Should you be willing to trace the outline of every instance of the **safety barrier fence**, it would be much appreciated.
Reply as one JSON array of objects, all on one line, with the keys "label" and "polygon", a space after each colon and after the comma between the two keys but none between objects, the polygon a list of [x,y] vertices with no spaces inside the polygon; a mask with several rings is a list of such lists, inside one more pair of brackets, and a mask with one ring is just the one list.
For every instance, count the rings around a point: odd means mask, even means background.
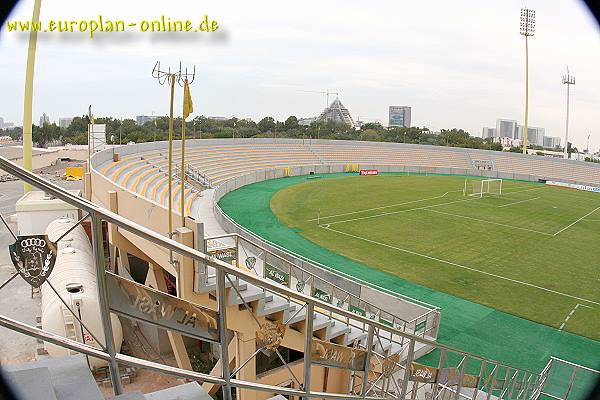
[{"label": "safety barrier fence", "polygon": [[[95,343],[100,348],[35,327],[0,314],[1,326],[86,355],[108,361],[115,394],[123,393],[118,364],[148,369],[190,380],[220,385],[225,400],[232,399],[232,389],[273,393],[304,398],[337,399],[474,399],[481,395],[503,399],[531,399],[540,392],[541,374],[516,368],[449,347],[427,338],[350,311],[314,296],[298,291],[245,269],[239,268],[166,237],[71,193],[0,157],[0,169],[43,191],[79,209],[83,220],[90,220],[93,255],[96,267],[102,331],[104,342]],[[220,360],[229,360],[230,327],[235,321],[228,320],[228,313],[239,310],[249,312],[257,325],[256,352],[246,360],[236,360],[236,368],[231,370],[228,362],[224,362],[217,373],[203,373],[171,366],[120,353],[115,350],[110,316],[111,312],[209,342],[217,348]],[[124,278],[106,270],[104,223],[110,224],[174,253],[173,264],[178,268],[188,264],[182,260],[192,260],[198,265],[206,265],[215,271],[216,289],[210,305],[194,304]],[[278,351],[285,329],[279,324],[258,318],[238,288],[240,280],[292,300],[305,310],[303,356],[301,374],[283,362],[295,384],[291,388],[264,384],[243,379],[242,370],[262,350],[280,356]],[[331,343],[313,336],[316,309],[363,324],[367,332],[367,337],[348,346]],[[311,368],[333,368],[345,370],[350,374],[349,384],[342,391],[319,391],[311,383]],[[375,351],[382,338],[391,336],[404,338],[402,351],[393,354]],[[146,308],[139,306],[147,302],[172,306],[173,313],[159,313],[148,318]],[[431,346],[435,350],[428,365],[417,362],[416,347]],[[236,295],[242,299],[239,307],[232,308],[228,301]],[[16,274],[1,285],[0,290],[15,278]],[[175,322],[179,318],[192,323]]]}]

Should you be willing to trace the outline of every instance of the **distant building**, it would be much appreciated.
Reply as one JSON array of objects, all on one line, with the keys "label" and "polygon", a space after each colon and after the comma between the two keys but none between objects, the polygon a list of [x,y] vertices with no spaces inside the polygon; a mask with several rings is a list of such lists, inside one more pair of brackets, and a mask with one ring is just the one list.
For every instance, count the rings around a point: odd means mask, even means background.
[{"label": "distant building", "polygon": [[388,127],[392,128],[393,127],[411,127],[411,107],[407,106],[389,106],[389,116]]},{"label": "distant building", "polygon": [[517,130],[517,121],[515,120],[501,119],[497,119],[496,122],[496,130],[495,128],[496,133],[493,137],[505,137],[509,138],[518,139],[516,136]]},{"label": "distant building", "polygon": [[348,110],[337,97],[320,115],[317,120],[319,121],[330,122],[344,123],[350,125],[351,127],[355,127],[355,124]]},{"label": "distant building", "polygon": [[152,116],[142,115],[138,115],[140,116],[136,116],[136,124],[139,125],[143,125],[147,122],[151,122],[158,118],[158,116]]},{"label": "distant building", "polygon": [[298,119],[298,124],[301,126],[310,126],[313,122],[317,121],[317,117],[311,117],[309,118],[302,118]]},{"label": "distant building", "polygon": [[39,126],[41,127],[45,125],[46,124],[50,124],[50,120],[48,115],[44,113],[43,113],[39,120]]},{"label": "distant building", "polygon": [[[527,133],[528,131],[527,138],[528,145],[544,146],[545,128],[536,127],[528,126]],[[516,138],[524,140],[524,125],[517,125],[517,133]]]},{"label": "distant building", "polygon": [[522,140],[518,139],[515,139],[507,137],[493,137],[493,141],[497,143],[499,143],[504,147],[502,148],[521,147],[522,145]]},{"label": "distant building", "polygon": [[553,149],[561,146],[561,138],[559,137],[553,137],[545,136],[544,138],[544,142],[543,147],[550,149]]},{"label": "distant building", "polygon": [[494,128],[484,127],[482,131],[482,138],[485,139],[489,138],[493,138],[497,137],[496,130],[496,128]]},{"label": "distant building", "polygon": [[69,127],[72,122],[73,118],[71,117],[60,117],[59,120],[59,127],[63,129],[65,129]]},{"label": "distant building", "polygon": [[206,118],[209,120],[218,121],[226,121],[231,118],[224,117],[214,116],[210,116]]}]

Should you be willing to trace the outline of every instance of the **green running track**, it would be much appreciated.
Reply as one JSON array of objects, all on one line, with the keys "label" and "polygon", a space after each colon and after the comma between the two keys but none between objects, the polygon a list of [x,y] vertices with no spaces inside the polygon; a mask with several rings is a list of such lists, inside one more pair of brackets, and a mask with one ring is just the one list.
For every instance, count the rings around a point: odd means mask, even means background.
[{"label": "green running track", "polygon": [[[595,369],[600,368],[600,342],[537,323],[407,281],[337,254],[310,241],[281,223],[271,210],[270,201],[274,193],[289,186],[306,181],[306,175],[259,182],[243,187],[227,194],[218,202],[223,211],[238,223],[255,234],[293,252],[347,274],[397,293],[403,294],[442,308],[442,319],[438,340],[443,344],[505,363],[512,366],[538,372],[542,370],[551,356],[557,357]],[[422,358],[419,362],[437,363],[437,354],[433,353]],[[337,177],[345,174],[321,174],[321,179]]]}]

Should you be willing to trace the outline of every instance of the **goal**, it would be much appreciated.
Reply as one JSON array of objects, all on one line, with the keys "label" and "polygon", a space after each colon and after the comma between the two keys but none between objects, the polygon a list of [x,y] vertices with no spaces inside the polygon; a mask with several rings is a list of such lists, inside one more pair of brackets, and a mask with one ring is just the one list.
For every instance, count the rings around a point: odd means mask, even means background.
[{"label": "goal", "polygon": [[463,195],[466,195],[478,197],[482,197],[485,195],[501,195],[502,191],[503,179],[482,179],[484,180],[477,179],[471,180],[471,185],[468,184],[468,180],[466,178],[463,191]]}]

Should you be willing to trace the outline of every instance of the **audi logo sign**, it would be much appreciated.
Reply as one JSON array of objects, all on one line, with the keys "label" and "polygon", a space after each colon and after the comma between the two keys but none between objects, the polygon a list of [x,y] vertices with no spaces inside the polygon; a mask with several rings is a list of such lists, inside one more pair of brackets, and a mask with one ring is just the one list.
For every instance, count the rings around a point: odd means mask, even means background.
[{"label": "audi logo sign", "polygon": [[361,176],[365,176],[378,175],[378,170],[369,169],[367,170],[360,170],[360,174]]}]

